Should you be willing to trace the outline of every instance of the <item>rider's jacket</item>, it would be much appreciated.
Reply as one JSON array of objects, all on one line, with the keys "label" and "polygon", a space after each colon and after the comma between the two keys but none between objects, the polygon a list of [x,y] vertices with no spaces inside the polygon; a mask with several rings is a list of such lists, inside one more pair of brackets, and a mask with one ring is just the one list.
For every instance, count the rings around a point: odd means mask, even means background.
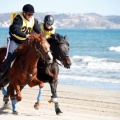
[{"label": "rider's jacket", "polygon": [[45,28],[45,24],[44,23],[40,23],[40,27],[44,34],[47,39],[51,37],[51,34],[55,34],[55,27],[56,26],[52,25],[52,29],[49,30]]},{"label": "rider's jacket", "polygon": [[38,33],[42,32],[41,31],[40,27],[37,20],[33,17],[32,16],[31,20],[27,21],[29,20],[26,20],[22,14],[23,13],[19,13],[15,15],[11,21],[11,25],[9,29],[9,33],[11,37],[11,39],[15,41],[16,43],[20,43],[25,41],[26,39],[26,35],[31,33],[32,29],[33,30]]}]

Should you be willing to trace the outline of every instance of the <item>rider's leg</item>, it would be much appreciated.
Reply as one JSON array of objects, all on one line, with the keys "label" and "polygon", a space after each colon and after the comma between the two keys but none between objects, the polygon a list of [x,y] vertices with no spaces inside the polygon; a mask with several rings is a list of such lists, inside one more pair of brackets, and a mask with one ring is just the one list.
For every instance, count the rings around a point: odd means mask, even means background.
[{"label": "rider's leg", "polygon": [[3,62],[1,66],[2,73],[4,73],[5,70],[6,72],[7,67],[8,67],[12,57],[12,53],[8,52],[8,56],[7,57]]},{"label": "rider's leg", "polygon": [[2,79],[10,66],[11,62],[16,58],[16,54],[14,52],[15,50],[18,46],[18,44],[13,41],[10,41],[10,43],[7,48],[7,51],[5,59],[2,64],[1,67],[1,71],[2,69],[0,76],[0,82],[2,82]]}]

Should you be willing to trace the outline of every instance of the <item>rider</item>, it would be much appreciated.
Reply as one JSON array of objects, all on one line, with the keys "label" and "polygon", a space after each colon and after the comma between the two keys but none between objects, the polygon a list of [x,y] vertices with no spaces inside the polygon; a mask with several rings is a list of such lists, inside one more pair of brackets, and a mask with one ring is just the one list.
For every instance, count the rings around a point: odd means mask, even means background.
[{"label": "rider", "polygon": [[44,34],[47,39],[51,37],[52,34],[55,34],[55,26],[53,25],[54,21],[54,19],[52,15],[46,15],[44,19],[44,23],[40,23],[40,27]]},{"label": "rider", "polygon": [[26,41],[30,36],[31,31],[33,30],[37,33],[38,33],[42,32],[39,25],[37,20],[33,17],[33,13],[35,13],[34,8],[31,4],[27,4],[25,5],[24,5],[21,13],[17,13],[17,14],[13,20],[13,21],[10,27],[9,28],[9,33],[10,35],[8,44],[7,49],[6,56],[1,66],[1,69],[2,71],[0,75],[0,82],[2,82],[2,78],[5,74],[8,68],[8,66],[9,66],[16,56],[17,55],[13,54],[20,44]]}]

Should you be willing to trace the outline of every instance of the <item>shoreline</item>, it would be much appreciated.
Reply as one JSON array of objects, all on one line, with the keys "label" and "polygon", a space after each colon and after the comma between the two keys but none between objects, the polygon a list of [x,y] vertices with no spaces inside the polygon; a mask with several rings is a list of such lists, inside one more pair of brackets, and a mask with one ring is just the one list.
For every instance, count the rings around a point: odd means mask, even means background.
[{"label": "shoreline", "polygon": [[[65,85],[63,81],[61,83],[58,84],[61,85],[72,86],[76,87],[85,88],[89,88],[93,89],[91,88],[96,89],[102,89],[106,91],[120,91],[120,84],[116,84],[106,83],[92,82],[92,83],[87,81],[83,81],[81,84],[80,81],[75,82],[74,81],[73,86],[71,81],[71,83],[71,85],[69,81],[69,83],[65,83]],[[60,82],[60,80],[58,81]],[[74,80],[70,80],[72,81]]]},{"label": "shoreline", "polygon": [[[54,104],[49,104],[48,101],[50,98],[51,97],[50,86],[46,83],[44,88],[42,97],[41,101],[41,105],[39,110],[35,110],[33,106],[36,101],[37,96],[38,92],[38,86],[31,88],[27,86],[23,89],[22,94],[23,98],[22,101],[17,104],[17,108],[19,113],[18,115],[13,115],[11,110],[0,110],[0,118],[7,119],[8,119],[9,116],[9,120],[17,119],[28,120],[26,119],[33,120],[59,120],[119,120],[120,118],[120,91],[116,91],[106,90],[97,88],[77,87],[79,86],[64,85],[58,84],[58,99],[60,108],[63,113],[63,115],[61,116],[57,116],[54,110]],[[0,95],[0,108],[2,105],[2,92]]]}]

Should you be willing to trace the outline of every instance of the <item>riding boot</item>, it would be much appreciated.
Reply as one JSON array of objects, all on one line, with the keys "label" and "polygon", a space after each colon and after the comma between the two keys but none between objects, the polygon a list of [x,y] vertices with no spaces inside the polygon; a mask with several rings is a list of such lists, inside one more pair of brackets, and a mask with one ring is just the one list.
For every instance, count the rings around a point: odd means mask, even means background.
[{"label": "riding boot", "polygon": [[6,71],[6,70],[8,67],[10,63],[12,57],[12,53],[9,52],[7,57],[3,62],[1,66],[1,68],[2,72]]},{"label": "riding boot", "polygon": [[1,83],[2,81],[2,79],[7,71],[9,69],[12,62],[16,57],[16,54],[15,53],[13,54],[9,52],[7,58],[6,57],[5,62],[4,60],[1,66],[0,80]]}]

